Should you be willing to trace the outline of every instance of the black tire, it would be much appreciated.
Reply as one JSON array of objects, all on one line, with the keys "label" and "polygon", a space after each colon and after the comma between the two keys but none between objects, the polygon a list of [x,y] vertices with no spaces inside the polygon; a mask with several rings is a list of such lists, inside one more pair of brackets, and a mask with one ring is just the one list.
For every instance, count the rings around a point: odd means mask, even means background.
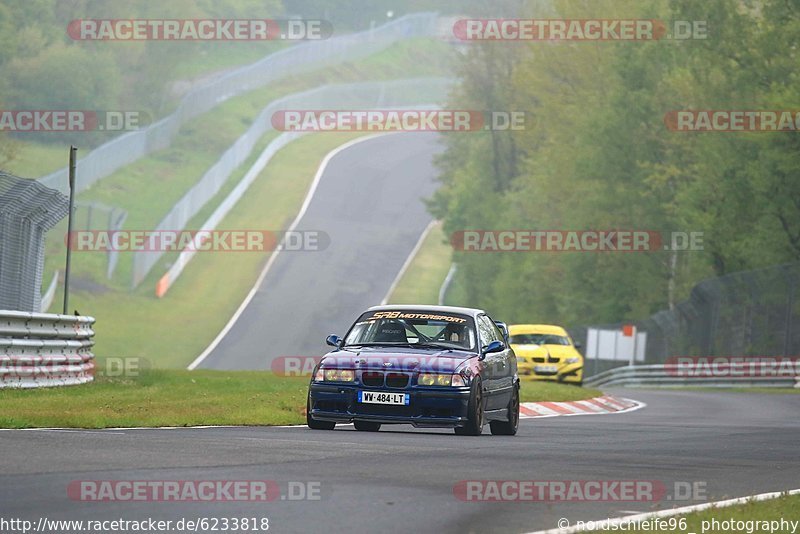
[{"label": "black tire", "polygon": [[473,382],[468,407],[468,420],[465,426],[455,428],[455,434],[460,435],[477,436],[481,435],[484,424],[484,412],[482,386],[480,378],[476,377]]},{"label": "black tire", "polygon": [[492,435],[516,435],[519,424],[519,388],[515,386],[514,392],[508,406],[508,421],[490,421],[490,428]]},{"label": "black tire", "polygon": [[311,415],[311,411],[310,392],[307,398],[307,426],[312,429],[319,430],[334,430],[336,422],[322,421],[314,419]]},{"label": "black tire", "polygon": [[379,431],[380,427],[381,427],[381,423],[368,421],[354,421],[354,425],[356,430],[360,431],[375,432]]}]

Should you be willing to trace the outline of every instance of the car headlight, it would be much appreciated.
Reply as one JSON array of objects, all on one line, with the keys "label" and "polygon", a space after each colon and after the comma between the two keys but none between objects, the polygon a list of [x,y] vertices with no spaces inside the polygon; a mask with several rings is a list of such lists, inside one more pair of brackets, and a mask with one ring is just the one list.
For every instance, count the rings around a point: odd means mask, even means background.
[{"label": "car headlight", "polygon": [[419,376],[417,381],[418,385],[427,386],[449,386],[458,387],[467,385],[464,379],[459,373],[451,374],[421,373]]},{"label": "car headlight", "polygon": [[355,379],[355,373],[351,370],[327,369],[318,369],[314,377],[315,382],[325,381],[334,382],[353,382]]},{"label": "car headlight", "polygon": [[520,363],[527,363],[527,359],[523,357],[517,356],[517,362]]},{"label": "car headlight", "polygon": [[568,364],[578,363],[580,362],[580,358],[578,357],[570,357],[565,360]]}]

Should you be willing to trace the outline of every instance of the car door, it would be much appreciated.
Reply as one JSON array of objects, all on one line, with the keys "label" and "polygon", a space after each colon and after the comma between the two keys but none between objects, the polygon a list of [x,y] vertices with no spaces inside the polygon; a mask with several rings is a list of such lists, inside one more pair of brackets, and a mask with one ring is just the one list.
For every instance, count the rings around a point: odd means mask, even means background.
[{"label": "car door", "polygon": [[[487,394],[486,410],[496,410],[501,409],[508,405],[512,393],[514,372],[510,360],[511,349],[507,346],[500,352],[486,354],[484,362],[488,379],[486,384]],[[499,341],[505,344],[504,336],[488,315],[480,315],[478,319],[481,338],[481,346],[484,347],[493,341]]]}]

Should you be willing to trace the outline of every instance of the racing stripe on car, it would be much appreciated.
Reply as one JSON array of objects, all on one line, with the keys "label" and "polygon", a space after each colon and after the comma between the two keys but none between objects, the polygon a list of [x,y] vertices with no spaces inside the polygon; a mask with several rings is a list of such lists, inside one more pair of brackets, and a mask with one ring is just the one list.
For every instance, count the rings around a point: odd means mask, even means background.
[{"label": "racing stripe on car", "polygon": [[529,402],[520,404],[520,418],[526,418],[547,417],[607,414],[628,410],[642,404],[637,402],[605,395],[600,397],[576,401],[554,402]]}]

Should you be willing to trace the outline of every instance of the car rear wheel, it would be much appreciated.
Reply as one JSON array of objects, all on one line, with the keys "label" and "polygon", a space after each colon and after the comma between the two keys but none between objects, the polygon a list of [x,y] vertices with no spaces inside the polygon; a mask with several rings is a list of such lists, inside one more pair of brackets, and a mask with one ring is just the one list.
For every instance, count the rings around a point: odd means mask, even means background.
[{"label": "car rear wheel", "polygon": [[517,432],[519,424],[519,388],[515,386],[514,391],[508,407],[508,421],[490,421],[490,428],[492,435],[515,435]]},{"label": "car rear wheel", "polygon": [[368,421],[354,421],[354,425],[356,430],[360,431],[375,432],[379,431],[380,427],[381,427],[381,423],[374,422]]},{"label": "car rear wheel", "polygon": [[468,408],[468,420],[465,426],[455,428],[456,435],[464,435],[477,436],[481,434],[484,424],[484,411],[482,391],[482,386],[480,378],[476,377],[473,381]]},{"label": "car rear wheel", "polygon": [[314,419],[311,414],[311,408],[310,391],[307,400],[307,426],[312,429],[319,430],[334,430],[336,422],[322,421]]}]

